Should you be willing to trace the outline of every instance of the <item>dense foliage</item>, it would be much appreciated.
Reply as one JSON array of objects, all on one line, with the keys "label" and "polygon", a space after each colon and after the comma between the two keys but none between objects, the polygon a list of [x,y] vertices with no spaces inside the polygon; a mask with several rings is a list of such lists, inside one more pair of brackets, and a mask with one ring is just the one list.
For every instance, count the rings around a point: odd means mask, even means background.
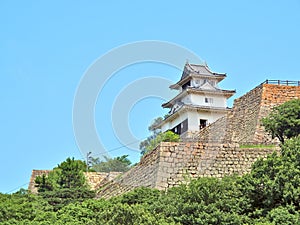
[{"label": "dense foliage", "polygon": [[93,198],[95,195],[94,191],[90,190],[86,182],[86,179],[83,173],[86,169],[86,165],[84,161],[68,158],[52,170],[48,175],[37,176],[35,182],[37,186],[39,195],[45,200],[52,206],[54,211],[56,211],[73,202],[82,202],[87,199]]},{"label": "dense foliage", "polygon": [[[241,224],[276,225],[300,224],[300,138],[299,136],[286,141],[281,150],[281,154],[272,154],[265,160],[258,160],[253,166],[251,173],[240,177],[236,176],[226,177],[222,179],[212,178],[202,178],[195,180],[191,180],[189,184],[169,189],[166,193],[157,190],[142,187],[128,193],[107,200],[101,199],[93,199],[92,196],[83,198],[74,192],[74,188],[68,189],[64,188],[35,195],[21,191],[12,195],[0,194],[0,224],[24,224],[28,225],[51,224],[57,225],[64,224],[68,225],[79,224],[106,224],[110,225],[123,224],[158,224],[171,224],[175,225],[184,224],[196,224],[237,225]],[[50,197],[45,195],[56,192],[56,196],[50,196],[64,201],[59,203],[60,207],[49,201]]]},{"label": "dense foliage", "polygon": [[271,134],[273,138],[277,137],[282,143],[287,139],[297,136],[300,132],[300,99],[295,99],[287,102],[274,108],[273,109],[269,116],[263,119],[262,122],[266,130],[267,131]]},{"label": "dense foliage", "polygon": [[157,117],[159,118],[156,118],[148,128],[148,129],[151,133],[151,135],[141,142],[140,143],[139,147],[141,151],[141,155],[144,155],[154,149],[159,143],[164,142],[177,142],[180,140],[180,136],[179,135],[174,133],[171,131],[169,131],[162,133],[160,128],[158,128],[158,126],[163,120],[163,118],[161,117]]},{"label": "dense foliage", "polygon": [[168,132],[160,133],[159,133],[154,136],[149,137],[144,141],[140,143],[141,154],[143,155],[149,152],[155,148],[159,143],[164,142],[177,142],[180,140],[180,136],[179,135],[174,133],[171,131],[166,131]]},{"label": "dense foliage", "polygon": [[86,169],[86,163],[80,160],[76,160],[73,158],[68,158],[63,162],[56,167],[46,176],[47,175],[38,176],[35,181],[36,185],[37,183],[38,191],[41,192],[56,190],[66,188],[78,188],[86,186],[86,181],[85,177],[83,173]]},{"label": "dense foliage", "polygon": [[99,158],[94,159],[93,157],[91,162],[92,164],[92,165],[91,169],[98,172],[124,172],[128,171],[131,167],[131,162],[128,158],[127,159],[128,155],[124,155],[113,158],[111,158],[104,156],[104,160],[100,160]]}]

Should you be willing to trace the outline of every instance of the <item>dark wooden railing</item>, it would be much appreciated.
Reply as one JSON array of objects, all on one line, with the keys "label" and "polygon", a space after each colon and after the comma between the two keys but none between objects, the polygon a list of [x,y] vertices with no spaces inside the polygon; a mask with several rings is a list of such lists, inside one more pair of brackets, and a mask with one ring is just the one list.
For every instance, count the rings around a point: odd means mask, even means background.
[{"label": "dark wooden railing", "polygon": [[282,80],[268,80],[268,79],[261,84],[275,84],[280,85],[295,86],[300,86],[300,81],[296,81]]}]

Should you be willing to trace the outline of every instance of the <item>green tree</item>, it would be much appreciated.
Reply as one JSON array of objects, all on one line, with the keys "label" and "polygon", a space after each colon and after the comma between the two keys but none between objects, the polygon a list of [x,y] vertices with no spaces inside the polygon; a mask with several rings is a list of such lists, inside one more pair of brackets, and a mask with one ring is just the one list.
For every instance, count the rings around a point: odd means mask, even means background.
[{"label": "green tree", "polygon": [[42,174],[41,176],[37,176],[35,180],[35,183],[38,188],[38,192],[52,191],[54,189],[54,185],[53,184],[47,176],[48,175]]},{"label": "green tree", "polygon": [[52,211],[52,207],[43,199],[39,196],[31,194],[21,194],[18,192],[14,194],[0,194],[0,224],[21,224],[20,221],[29,221],[34,220],[34,218],[41,214],[43,214],[47,212]]},{"label": "green tree", "polygon": [[299,212],[296,211],[293,206],[289,206],[285,207],[280,206],[277,208],[275,208],[270,211],[267,216],[267,218],[272,224],[279,225],[292,225],[299,224],[300,220],[299,222],[300,215],[299,217]]},{"label": "green tree", "polygon": [[282,147],[281,155],[274,153],[269,156],[265,160],[261,159],[255,162],[253,165],[251,173],[243,177],[243,185],[245,195],[251,200],[252,211],[256,211],[257,216],[265,216],[271,210],[280,206],[285,207],[294,206],[296,211],[300,211],[300,185],[299,187],[300,179],[300,136],[287,140],[286,140]]},{"label": "green tree", "polygon": [[275,107],[267,117],[262,119],[262,123],[264,126],[267,132],[271,134],[273,138],[277,137],[281,143],[284,143],[285,139],[287,139],[298,136],[300,133],[300,99],[296,99],[286,102],[279,106]]},{"label": "green tree", "polygon": [[169,189],[166,195],[162,196],[157,203],[151,204],[155,213],[159,213],[161,212],[166,216],[174,219],[174,221],[180,224],[214,224],[218,225],[227,224],[246,224],[249,219],[243,215],[243,209],[247,201],[238,187],[238,177],[226,177],[222,179],[214,178],[200,178],[196,180],[191,180],[190,185],[183,185]]},{"label": "green tree", "polygon": [[111,199],[113,203],[114,202],[120,202],[123,204],[133,205],[134,204],[146,204],[151,205],[157,201],[161,195],[159,190],[145,187],[139,187],[131,191],[120,196],[115,197]]},{"label": "green tree", "polygon": [[55,211],[59,210],[66,205],[73,202],[81,202],[87,199],[95,197],[95,192],[90,190],[86,182],[85,174],[83,173],[86,169],[86,165],[84,161],[68,158],[63,162],[56,167],[47,175],[38,176],[35,181],[37,185],[39,194],[41,196],[48,201],[49,204],[53,206]]},{"label": "green tree", "polygon": [[98,157],[97,159],[92,159],[92,169],[98,172],[125,172],[129,170],[131,166],[131,162],[128,158],[127,159],[128,155],[121,155],[123,156],[112,158],[111,158],[104,156],[105,161],[100,161]]},{"label": "green tree", "polygon": [[35,180],[39,192],[50,191],[65,188],[74,188],[85,187],[86,185],[86,179],[83,172],[85,171],[86,167],[86,163],[80,160],[76,160],[73,158],[68,158],[63,162],[61,163],[56,167],[47,175],[37,176]]},{"label": "green tree", "polygon": [[86,184],[86,179],[83,173],[86,169],[86,163],[80,160],[76,160],[73,158],[67,158],[66,161],[65,161],[58,165],[58,167],[54,169],[54,171],[58,171],[59,175],[58,179],[58,183],[61,188],[77,188],[84,187]]},{"label": "green tree", "polygon": [[177,142],[180,140],[180,136],[179,135],[174,133],[171,131],[166,131],[168,132],[160,133],[153,138],[149,138],[140,144],[141,154],[143,155],[149,152],[155,148],[159,143],[164,142]]}]

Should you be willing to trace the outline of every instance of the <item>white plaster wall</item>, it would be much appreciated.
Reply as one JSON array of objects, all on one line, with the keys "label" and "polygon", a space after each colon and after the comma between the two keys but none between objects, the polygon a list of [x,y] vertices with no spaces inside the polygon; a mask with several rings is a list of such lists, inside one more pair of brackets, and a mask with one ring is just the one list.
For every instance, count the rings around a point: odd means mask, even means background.
[{"label": "white plaster wall", "polygon": [[[210,94],[204,95],[192,94],[190,95],[191,101],[191,103],[195,105],[210,106],[218,107],[222,107],[226,108],[227,106],[227,100],[225,96],[220,96],[208,95]],[[205,103],[205,98],[211,98],[213,99],[213,103]]]},{"label": "white plaster wall", "polygon": [[191,97],[190,95],[186,95],[188,96],[183,97],[181,101],[184,103],[189,104],[193,103],[192,102]]},{"label": "white plaster wall", "polygon": [[197,112],[196,110],[192,110],[194,111],[184,112],[177,117],[173,120],[167,123],[162,126],[162,132],[164,132],[168,130],[173,128],[188,118],[188,130],[191,131],[199,131],[200,119],[207,120],[208,125],[209,124],[214,122],[225,115],[224,113],[206,112]]},{"label": "white plaster wall", "polygon": [[207,125],[212,123],[216,121],[218,119],[224,116],[226,114],[222,113],[208,112],[202,112],[193,111],[189,112],[188,130],[193,131],[198,131],[199,129],[200,123],[200,119],[207,120]]},{"label": "white plaster wall", "polygon": [[170,125],[169,127],[170,123],[166,123],[162,125],[161,130],[163,132],[164,132],[170,129]]},{"label": "white plaster wall", "polygon": [[191,131],[198,131],[199,129],[199,124],[198,120],[199,116],[197,112],[195,111],[191,111],[189,112],[188,113],[188,130]]},{"label": "white plaster wall", "polygon": [[179,114],[176,118],[171,121],[170,121],[162,126],[162,129],[161,127],[162,132],[164,132],[168,130],[173,128],[182,122],[186,119],[188,118],[188,113],[186,112],[182,112],[184,113]]}]

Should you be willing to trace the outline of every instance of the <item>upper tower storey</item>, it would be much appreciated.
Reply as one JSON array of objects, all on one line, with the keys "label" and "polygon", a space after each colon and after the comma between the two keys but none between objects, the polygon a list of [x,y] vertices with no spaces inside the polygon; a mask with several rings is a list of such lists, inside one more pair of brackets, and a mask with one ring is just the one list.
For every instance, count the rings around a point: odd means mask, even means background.
[{"label": "upper tower storey", "polygon": [[164,132],[170,130],[180,135],[184,133],[198,131],[211,123],[224,116],[229,109],[227,106],[227,99],[235,94],[235,90],[223,90],[218,87],[218,83],[226,77],[226,73],[218,73],[212,72],[206,64],[197,65],[186,63],[180,80],[176,83],[170,86],[171,89],[175,89],[179,91],[177,95],[167,102],[161,105],[162,107],[170,109],[164,120],[156,126]]},{"label": "upper tower storey", "polygon": [[[179,94],[169,101],[161,105],[165,108],[171,108],[175,105],[179,105],[186,104],[196,106],[208,106],[208,102],[210,107],[227,108],[226,100],[235,94],[235,90],[223,90],[219,88],[218,83],[227,77],[225,73],[220,73],[212,72],[206,64],[198,65],[186,63],[184,67],[182,75],[180,80],[176,83],[170,86],[171,89],[179,90]],[[213,104],[213,99],[217,100]],[[205,100],[201,100],[202,97]],[[175,107],[178,108],[178,106]]]},{"label": "upper tower storey", "polygon": [[188,88],[204,88],[205,90],[205,84],[210,84],[210,86],[215,87],[217,88],[219,82],[226,78],[226,74],[224,73],[218,73],[212,72],[209,68],[207,64],[200,65],[190,64],[187,62],[184,67],[184,69],[181,78],[177,83],[170,86],[171,89],[174,89],[182,91]]}]

